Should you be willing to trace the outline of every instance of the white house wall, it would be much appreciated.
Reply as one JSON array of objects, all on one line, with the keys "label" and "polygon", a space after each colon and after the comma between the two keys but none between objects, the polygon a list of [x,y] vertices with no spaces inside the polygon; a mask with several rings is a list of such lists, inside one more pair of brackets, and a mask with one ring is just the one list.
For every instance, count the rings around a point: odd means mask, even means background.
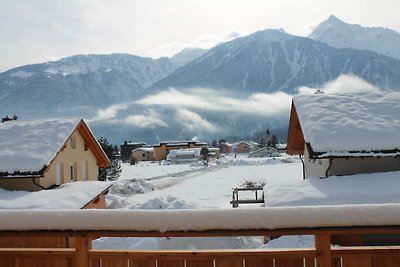
[{"label": "white house wall", "polygon": [[315,160],[313,159],[309,159],[309,156],[307,148],[305,148],[304,157],[305,172],[305,176],[306,178],[313,177],[326,177],[326,171],[329,166],[329,159],[319,159]]}]

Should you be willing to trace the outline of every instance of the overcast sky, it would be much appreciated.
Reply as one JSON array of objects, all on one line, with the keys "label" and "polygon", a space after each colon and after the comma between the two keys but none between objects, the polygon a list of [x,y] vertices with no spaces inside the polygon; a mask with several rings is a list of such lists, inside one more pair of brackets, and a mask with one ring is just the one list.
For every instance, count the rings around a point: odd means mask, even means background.
[{"label": "overcast sky", "polygon": [[220,42],[267,28],[282,28],[288,33],[305,36],[311,32],[312,28],[332,14],[347,22],[370,26],[381,26],[400,31],[400,20],[398,16],[400,8],[400,1],[396,0],[309,0],[305,1],[285,0],[126,0],[0,0],[0,72],[21,65],[43,62],[77,54],[110,53],[122,52],[151,57],[169,56],[188,46],[208,48]]}]

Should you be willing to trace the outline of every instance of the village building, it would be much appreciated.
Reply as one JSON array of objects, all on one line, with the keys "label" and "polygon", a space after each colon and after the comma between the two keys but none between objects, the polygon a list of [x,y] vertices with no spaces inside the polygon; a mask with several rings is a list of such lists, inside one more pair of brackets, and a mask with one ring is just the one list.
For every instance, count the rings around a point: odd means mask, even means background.
[{"label": "village building", "polygon": [[232,153],[233,148],[232,144],[226,142],[222,142],[218,144],[218,148],[219,148],[221,154],[227,154]]},{"label": "village building", "polygon": [[189,163],[198,161],[198,160],[200,156],[200,152],[201,148],[192,148],[190,149],[178,149],[170,150],[166,158],[166,160],[171,162],[175,164]]},{"label": "village building", "polygon": [[259,148],[259,144],[253,141],[240,141],[236,146],[236,152],[239,153],[248,153],[257,150]]},{"label": "village building", "polygon": [[249,157],[278,157],[282,154],[281,153],[277,151],[278,150],[272,147],[263,147],[259,149],[249,153]]},{"label": "village building", "polygon": [[134,142],[128,141],[130,142],[125,141],[124,143],[120,145],[120,151],[121,159],[124,160],[128,160],[132,153],[132,151],[138,148],[142,147],[146,147],[146,143],[142,142]]},{"label": "village building", "polygon": [[304,178],[313,177],[327,177],[335,175],[349,175],[363,173],[383,172],[400,170],[400,93],[377,92],[373,93],[346,94],[340,95],[326,94],[304,95],[298,96],[293,99],[291,110],[287,152],[291,155],[304,156]]},{"label": "village building", "polygon": [[207,143],[196,141],[198,140],[192,140],[188,141],[171,141],[161,142],[160,144],[154,145],[153,146],[153,152],[154,160],[158,161],[166,159],[167,155],[172,150],[186,149],[197,148],[206,147]]},{"label": "village building", "polygon": [[97,181],[99,174],[99,168],[107,168],[111,163],[85,122],[80,119],[44,119],[42,120],[7,121],[0,124],[0,188],[12,190],[38,191],[38,190],[54,188],[66,183],[78,181]]},{"label": "village building", "polygon": [[131,154],[131,158],[136,162],[143,161],[154,161],[153,151],[153,147],[141,147],[133,150]]}]

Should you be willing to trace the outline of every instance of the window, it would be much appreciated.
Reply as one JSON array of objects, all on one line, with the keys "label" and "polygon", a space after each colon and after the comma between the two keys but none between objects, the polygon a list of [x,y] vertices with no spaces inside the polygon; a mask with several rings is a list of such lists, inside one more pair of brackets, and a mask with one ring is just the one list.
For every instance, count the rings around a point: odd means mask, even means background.
[{"label": "window", "polygon": [[89,179],[88,168],[88,161],[83,161],[82,166],[82,178],[83,180],[87,180]]},{"label": "window", "polygon": [[63,163],[57,163],[56,166],[56,185],[61,185],[63,182]]},{"label": "window", "polygon": [[70,181],[76,181],[76,164],[75,162],[71,162],[70,167]]},{"label": "window", "polygon": [[71,137],[70,139],[71,149],[75,149],[76,147],[76,138],[75,137]]}]

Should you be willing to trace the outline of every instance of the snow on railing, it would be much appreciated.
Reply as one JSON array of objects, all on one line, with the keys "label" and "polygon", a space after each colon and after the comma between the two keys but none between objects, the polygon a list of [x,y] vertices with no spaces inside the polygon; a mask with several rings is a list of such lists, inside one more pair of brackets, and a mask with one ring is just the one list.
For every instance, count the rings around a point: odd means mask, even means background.
[{"label": "snow on railing", "polygon": [[392,226],[399,225],[400,219],[400,204],[378,204],[374,205],[357,205],[298,207],[287,207],[251,209],[227,209],[205,210],[164,210],[160,211],[148,210],[36,210],[0,210],[0,231],[49,230],[75,230],[134,231],[148,231],[163,232],[186,231],[231,230],[266,230],[296,228],[367,226]]}]

